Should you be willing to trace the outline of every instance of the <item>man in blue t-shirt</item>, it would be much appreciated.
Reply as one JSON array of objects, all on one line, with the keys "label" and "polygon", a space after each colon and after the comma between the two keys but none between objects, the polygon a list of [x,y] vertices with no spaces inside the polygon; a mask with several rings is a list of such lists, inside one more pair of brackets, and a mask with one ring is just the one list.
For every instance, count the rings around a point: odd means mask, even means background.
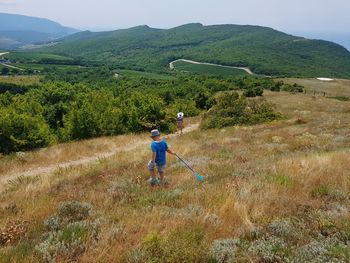
[{"label": "man in blue t-shirt", "polygon": [[[175,153],[169,149],[167,144],[165,140],[160,138],[160,134],[158,130],[152,130],[151,133],[151,137],[153,140],[152,144],[151,142],[152,155],[152,159],[148,164],[148,169],[149,169],[151,173],[151,177],[149,181],[152,186],[162,184],[164,184],[164,173],[166,162],[166,152],[170,153],[170,154],[174,155]],[[160,179],[159,181],[156,177],[155,169],[156,165],[159,175]]]}]

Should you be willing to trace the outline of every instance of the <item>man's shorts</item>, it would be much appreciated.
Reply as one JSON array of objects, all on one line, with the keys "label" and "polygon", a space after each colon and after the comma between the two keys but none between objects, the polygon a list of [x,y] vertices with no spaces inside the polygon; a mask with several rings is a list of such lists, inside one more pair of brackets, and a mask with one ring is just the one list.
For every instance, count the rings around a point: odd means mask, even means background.
[{"label": "man's shorts", "polygon": [[157,166],[157,167],[158,172],[164,172],[166,165],[161,165],[155,164],[151,161],[148,162],[148,167],[149,171],[153,171],[155,170],[155,166]]}]

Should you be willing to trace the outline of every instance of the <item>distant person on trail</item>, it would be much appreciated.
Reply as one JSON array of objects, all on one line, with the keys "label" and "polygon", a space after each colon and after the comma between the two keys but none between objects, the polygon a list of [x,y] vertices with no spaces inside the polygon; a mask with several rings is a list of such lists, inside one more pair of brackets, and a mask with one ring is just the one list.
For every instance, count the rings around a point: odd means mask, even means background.
[{"label": "distant person on trail", "polygon": [[184,114],[183,112],[179,112],[177,115],[177,132],[181,134],[183,133],[184,123]]},{"label": "distant person on trail", "polygon": [[[159,131],[155,129],[151,131],[151,139],[152,137],[153,141],[151,144],[152,156],[152,160],[150,160],[148,164],[148,168],[151,174],[151,178],[149,179],[149,183],[153,186],[160,185],[165,185],[164,174],[166,163],[166,153],[168,153],[174,155],[176,154],[168,148],[167,142],[163,139],[161,139]],[[156,172],[155,169],[156,167],[159,174],[159,180],[156,176]]]}]

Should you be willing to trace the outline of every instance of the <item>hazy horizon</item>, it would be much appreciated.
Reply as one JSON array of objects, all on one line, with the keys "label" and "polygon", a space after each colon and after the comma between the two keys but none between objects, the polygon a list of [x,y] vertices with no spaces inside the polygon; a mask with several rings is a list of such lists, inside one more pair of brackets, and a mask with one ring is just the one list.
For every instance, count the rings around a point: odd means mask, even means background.
[{"label": "hazy horizon", "polygon": [[170,28],[189,23],[201,23],[205,25],[222,24],[256,25],[270,27],[285,32],[307,37],[321,38],[334,41],[344,45],[349,49],[350,29],[348,23],[344,23],[350,11],[350,2],[346,0],[325,0],[321,3],[316,0],[303,1],[299,0],[288,1],[272,0],[253,0],[246,2],[231,0],[204,1],[194,0],[180,0],[176,1],[162,0],[154,0],[150,3],[145,1],[137,0],[122,1],[118,0],[103,0],[98,2],[90,0],[77,0],[73,2],[66,0],[54,0],[50,1],[36,0],[27,1],[23,0],[0,0],[0,12],[47,18],[63,25],[81,30],[101,31],[106,30],[113,30],[142,25],[158,28]]}]

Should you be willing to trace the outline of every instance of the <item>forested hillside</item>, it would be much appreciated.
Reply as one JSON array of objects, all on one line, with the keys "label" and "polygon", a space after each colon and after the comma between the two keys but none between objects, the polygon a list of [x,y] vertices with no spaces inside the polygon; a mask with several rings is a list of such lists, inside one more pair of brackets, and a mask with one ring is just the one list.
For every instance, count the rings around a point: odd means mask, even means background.
[{"label": "forested hillside", "polygon": [[141,26],[129,29],[97,33],[83,32],[70,36],[59,41],[56,46],[42,49],[47,52],[52,52],[99,63],[107,63],[118,68],[125,68],[137,70],[158,71],[165,70],[169,62],[181,58],[192,59],[198,61],[215,63],[234,66],[243,66],[248,67],[258,74],[313,77],[322,76],[345,78],[350,77],[350,54],[348,50],[334,43],[320,40],[311,40],[286,34],[266,27],[230,25],[204,26],[200,24],[189,24],[167,30],[155,29],[145,26]]}]

